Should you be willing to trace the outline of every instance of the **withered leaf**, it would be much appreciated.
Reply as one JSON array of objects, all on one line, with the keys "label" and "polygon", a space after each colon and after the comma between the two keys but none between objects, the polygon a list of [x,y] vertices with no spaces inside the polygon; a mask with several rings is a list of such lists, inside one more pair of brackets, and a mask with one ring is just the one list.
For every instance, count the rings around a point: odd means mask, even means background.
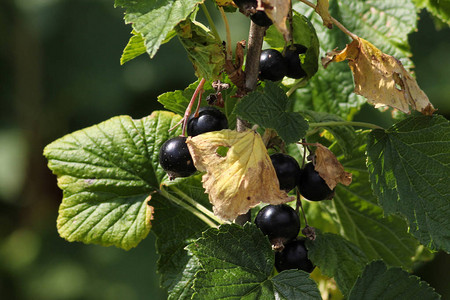
[{"label": "withered leaf", "polygon": [[321,17],[323,22],[323,25],[330,29],[332,28],[333,24],[331,20],[331,16],[329,12],[329,1],[327,0],[318,0],[317,3],[315,10]]},{"label": "withered leaf", "polygon": [[225,220],[234,220],[238,215],[246,213],[249,209],[263,202],[273,204],[285,203],[294,200],[284,192],[280,190],[276,174],[260,135],[252,130],[241,132],[226,129],[224,130],[211,132],[188,138],[187,143],[195,165],[198,170],[207,172],[202,177],[203,186],[209,195],[209,199],[213,206],[214,213],[219,217]]},{"label": "withered leaf", "polygon": [[368,41],[359,37],[346,46],[346,48],[339,52],[334,50],[328,53],[321,61],[325,69],[330,62],[338,62],[346,59],[353,73],[355,84],[355,93],[359,94],[367,98],[368,102],[376,107],[389,106],[400,110],[406,113],[410,113],[410,107],[426,115],[432,115],[435,110],[425,93],[421,90],[416,81],[403,66],[401,62],[392,56],[385,54]]},{"label": "withered leaf", "polygon": [[315,143],[314,146],[318,146],[315,152],[315,169],[319,174],[326,182],[330,189],[334,189],[336,187],[337,183],[341,183],[347,186],[352,182],[352,174],[345,171],[343,166],[337,159],[333,153],[326,147],[319,143]]},{"label": "withered leaf", "polygon": [[267,15],[273,22],[278,31],[283,34],[284,39],[288,42],[290,39],[290,33],[286,26],[286,22],[291,6],[291,0],[260,0],[264,11]]}]

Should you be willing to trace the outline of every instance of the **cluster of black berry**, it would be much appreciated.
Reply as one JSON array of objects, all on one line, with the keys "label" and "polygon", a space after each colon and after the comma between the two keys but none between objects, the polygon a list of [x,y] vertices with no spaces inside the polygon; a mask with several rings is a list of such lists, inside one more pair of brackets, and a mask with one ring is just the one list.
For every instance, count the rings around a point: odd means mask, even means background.
[{"label": "cluster of black berry", "polygon": [[304,238],[296,239],[300,229],[300,222],[298,214],[288,205],[282,204],[280,205],[269,205],[260,210],[255,219],[255,224],[264,234],[268,236],[270,241],[276,250],[282,250],[275,252],[275,266],[278,272],[290,269],[295,269],[302,270],[309,273],[313,272],[314,266],[308,257]]},{"label": "cluster of black berry", "polygon": [[257,6],[257,0],[234,0],[234,2],[239,9],[244,15],[249,16],[252,21],[256,24],[262,27],[267,27],[273,24],[272,20],[269,18],[265,12],[260,10],[256,10]]},{"label": "cluster of black berry", "polygon": [[[300,228],[300,221],[297,212],[289,206],[283,204],[281,205],[270,205],[266,206],[260,210],[255,219],[255,224],[268,238],[276,251],[275,256],[275,267],[279,272],[290,269],[299,269],[310,273],[315,267],[308,258],[307,251],[304,238],[297,238]],[[334,191],[330,189],[322,177],[314,169],[314,165],[308,162],[302,170],[294,158],[285,154],[277,153],[270,156],[279,182],[280,189],[284,190],[288,192],[297,187],[302,196],[311,201],[318,201],[329,199],[333,196]]]},{"label": "cluster of black berry", "polygon": [[301,195],[308,200],[313,201],[319,201],[333,198],[334,191],[329,188],[325,181],[314,168],[313,163],[307,163],[302,170],[296,160],[291,156],[281,153],[277,153],[270,156],[273,165],[279,181],[280,189],[284,190],[287,192],[291,191],[294,187],[297,187]]},{"label": "cluster of black berry", "polygon": [[[186,143],[186,137],[182,136],[178,136],[167,140],[162,146],[159,153],[159,161],[161,166],[167,173],[170,180],[180,177],[187,177],[195,173],[196,169]],[[228,128],[228,122],[225,115],[219,110],[211,106],[200,108],[196,118],[193,113],[190,116],[187,123],[187,132],[188,136],[193,136],[212,131],[216,131]]]},{"label": "cluster of black berry", "polygon": [[306,76],[306,73],[301,65],[300,55],[305,53],[307,49],[305,46],[298,44],[293,44],[287,48],[283,56],[280,52],[275,49],[270,49],[262,50],[260,58],[260,70],[259,79],[262,80],[278,81],[282,79],[286,76],[291,78],[298,79]]}]

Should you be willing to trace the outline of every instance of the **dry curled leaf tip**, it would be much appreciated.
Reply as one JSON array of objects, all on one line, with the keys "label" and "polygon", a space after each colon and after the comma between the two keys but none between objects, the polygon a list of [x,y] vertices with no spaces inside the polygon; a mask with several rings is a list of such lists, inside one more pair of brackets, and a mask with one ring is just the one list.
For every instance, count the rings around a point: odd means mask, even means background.
[{"label": "dry curled leaf tip", "polygon": [[352,182],[352,174],[345,171],[343,166],[337,159],[335,155],[326,147],[319,143],[312,144],[317,147],[315,154],[315,169],[319,174],[325,181],[330,189],[333,190],[339,182],[347,186]]},{"label": "dry curled leaf tip", "polygon": [[368,41],[358,37],[348,45],[341,51],[334,50],[327,53],[326,57],[322,58],[322,65],[326,68],[331,62],[339,62],[343,60],[347,60],[353,74],[355,85],[354,92],[365,97],[369,103],[376,107],[389,106],[400,110],[405,113],[409,113],[411,108],[425,115],[432,115],[435,110],[425,93],[421,90],[416,81],[404,67],[400,61],[394,57],[386,54],[381,51]]}]

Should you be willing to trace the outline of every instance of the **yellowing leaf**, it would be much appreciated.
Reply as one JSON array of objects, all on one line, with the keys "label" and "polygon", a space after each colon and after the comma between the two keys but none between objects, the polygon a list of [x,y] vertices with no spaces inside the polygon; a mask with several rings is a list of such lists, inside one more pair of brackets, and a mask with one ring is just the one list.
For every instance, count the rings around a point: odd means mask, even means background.
[{"label": "yellowing leaf", "polygon": [[393,57],[382,52],[369,42],[361,38],[357,38],[342,51],[331,51],[322,59],[322,63],[325,68],[330,62],[337,62],[347,59],[350,67],[353,73],[355,84],[355,93],[359,94],[367,98],[368,102],[372,104],[376,107],[389,106],[396,108],[406,113],[410,113],[410,107],[426,115],[432,115],[435,110],[425,93],[420,89],[416,81],[405,69],[400,61]]},{"label": "yellowing leaf", "polygon": [[343,166],[337,159],[333,153],[327,148],[319,143],[315,143],[314,146],[318,146],[315,152],[315,169],[319,174],[326,182],[330,189],[334,189],[337,183],[341,183],[347,186],[352,182],[352,174],[345,171]]},{"label": "yellowing leaf", "polygon": [[228,6],[235,6],[234,2],[231,0],[217,0],[215,1],[218,6],[223,6],[221,7]]},{"label": "yellowing leaf", "polygon": [[315,10],[321,17],[323,22],[323,25],[330,29],[331,29],[333,24],[331,20],[331,16],[329,13],[329,1],[327,0],[318,0],[317,3]]},{"label": "yellowing leaf", "polygon": [[207,172],[202,178],[203,186],[209,195],[209,199],[213,206],[214,213],[219,217],[225,220],[234,220],[238,215],[246,213],[249,209],[263,202],[273,204],[280,204],[295,200],[279,189],[279,183],[274,169],[263,142],[259,134],[251,130],[241,132],[226,130],[211,132],[188,138],[187,143],[195,165],[198,170]]},{"label": "yellowing leaf", "polygon": [[288,41],[290,40],[290,33],[286,26],[287,17],[291,7],[291,3],[290,0],[261,0],[262,6],[264,7],[264,11],[267,15],[273,22],[276,28],[282,33],[285,40]]}]

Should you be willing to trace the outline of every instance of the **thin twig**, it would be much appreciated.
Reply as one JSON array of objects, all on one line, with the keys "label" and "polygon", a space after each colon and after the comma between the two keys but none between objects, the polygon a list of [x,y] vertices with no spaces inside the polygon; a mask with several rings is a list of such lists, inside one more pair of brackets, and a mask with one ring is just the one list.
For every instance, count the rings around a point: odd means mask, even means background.
[{"label": "thin twig", "polygon": [[303,208],[301,200],[300,193],[298,189],[297,187],[296,191],[297,197],[297,202],[296,204],[298,208],[299,206],[302,212],[302,214],[304,218],[305,224],[305,228],[309,226],[307,220],[306,215]]},{"label": "thin twig", "polygon": [[203,3],[202,2],[201,7],[204,13],[211,28],[211,30],[213,34],[217,40],[217,41],[222,42],[222,40],[219,35],[214,23],[205,4]]},{"label": "thin twig", "polygon": [[[354,40],[358,40],[358,36],[353,33],[350,31],[345,27],[341,23],[331,16],[330,15],[330,20],[342,31],[349,36]],[[307,0],[299,0],[299,1],[304,3],[312,8],[317,12],[316,9],[316,5],[315,5]]]},{"label": "thin twig", "polygon": [[225,13],[222,7],[220,6],[219,5],[219,10],[220,12],[225,25],[226,31],[226,55],[227,55],[226,59],[232,59],[233,53],[232,55],[231,42],[231,36],[228,19],[227,18]]},{"label": "thin twig", "polygon": [[[185,111],[185,113],[181,121],[182,121],[182,135],[185,136],[186,136],[186,127],[188,118],[191,113],[192,108],[194,103],[195,103],[195,99],[196,99],[201,90],[203,90],[203,87],[206,81],[206,79],[204,78],[202,78],[194,93],[192,96],[189,104]],[[177,125],[175,126],[177,126],[181,123],[177,123]],[[174,127],[170,129],[171,130],[175,129],[174,128]]]}]

